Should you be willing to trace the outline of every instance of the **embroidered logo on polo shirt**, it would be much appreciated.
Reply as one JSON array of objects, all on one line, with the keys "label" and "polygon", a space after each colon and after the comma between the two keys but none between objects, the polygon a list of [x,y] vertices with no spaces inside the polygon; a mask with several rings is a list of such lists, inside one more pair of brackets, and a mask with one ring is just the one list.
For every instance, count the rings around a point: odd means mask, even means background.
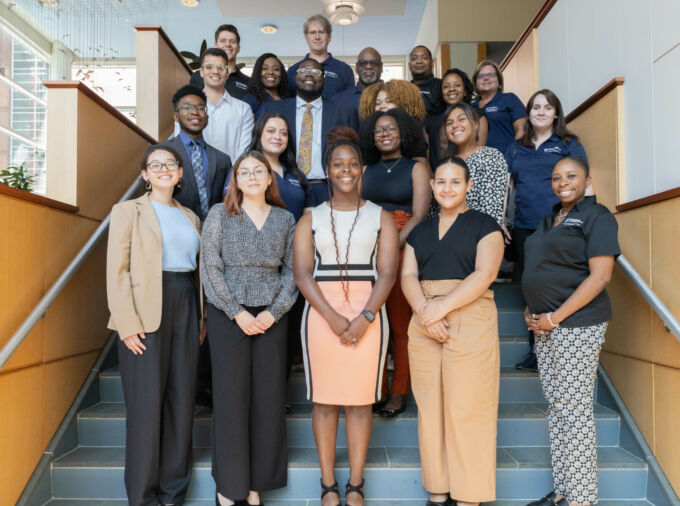
[{"label": "embroidered logo on polo shirt", "polygon": [[246,90],[248,89],[248,85],[244,83],[237,81],[235,83],[236,87],[238,87],[242,89]]},{"label": "embroidered logo on polo shirt", "polygon": [[430,95],[430,91],[424,90],[421,89],[420,92],[423,95]]},{"label": "embroidered logo on polo shirt", "polygon": [[325,77],[330,77],[336,79],[339,77],[338,74],[332,71],[326,70],[325,73]]},{"label": "embroidered logo on polo shirt", "polygon": [[498,112],[499,109],[498,106],[491,106],[485,108],[485,112],[489,113],[492,112]]},{"label": "embroidered logo on polo shirt", "polygon": [[555,147],[545,148],[543,151],[546,153],[561,153],[562,151],[560,147],[558,146],[553,146]]},{"label": "embroidered logo on polo shirt", "polygon": [[566,226],[572,226],[581,227],[583,223],[583,221],[577,218],[566,218],[563,223]]}]

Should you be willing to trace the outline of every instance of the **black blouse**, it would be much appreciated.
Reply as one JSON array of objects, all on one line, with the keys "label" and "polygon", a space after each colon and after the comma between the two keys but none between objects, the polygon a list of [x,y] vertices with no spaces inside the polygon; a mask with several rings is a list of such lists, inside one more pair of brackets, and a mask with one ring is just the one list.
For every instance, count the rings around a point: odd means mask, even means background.
[{"label": "black blouse", "polygon": [[491,232],[501,231],[500,227],[490,215],[469,208],[467,211],[459,215],[440,241],[439,238],[439,216],[427,219],[419,224],[412,230],[407,239],[407,243],[413,247],[418,265],[419,279],[426,280],[464,279],[474,271],[477,253],[477,243]]},{"label": "black blouse", "polygon": [[362,197],[380,206],[387,211],[401,210],[411,214],[413,193],[412,172],[416,161],[406,158],[394,158],[396,159],[381,160],[377,163],[366,167],[362,182]]},{"label": "black blouse", "polygon": [[[525,246],[525,264],[522,279],[522,287],[529,310],[534,314],[556,311],[576,289],[590,274],[588,260],[596,256],[611,255],[618,256],[620,252],[617,236],[618,226],[615,218],[605,206],[597,203],[595,196],[589,196],[575,204],[561,224],[553,228],[554,221],[562,205],[555,205],[551,213],[543,219],[537,230],[526,239]],[[604,289],[588,304],[565,319],[560,326],[571,328],[595,325],[612,319],[611,303]]]}]

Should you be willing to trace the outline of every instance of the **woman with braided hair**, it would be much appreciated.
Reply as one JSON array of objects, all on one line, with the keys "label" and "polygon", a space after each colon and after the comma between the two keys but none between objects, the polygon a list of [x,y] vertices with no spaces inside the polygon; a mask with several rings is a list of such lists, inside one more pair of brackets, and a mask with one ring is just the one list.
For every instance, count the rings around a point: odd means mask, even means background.
[{"label": "woman with braided hair", "polygon": [[384,305],[396,278],[399,246],[398,233],[392,217],[378,206],[361,198],[362,162],[354,131],[345,127],[337,127],[328,134],[334,141],[326,151],[325,167],[332,192],[329,200],[302,216],[297,226],[294,241],[294,266],[295,280],[307,302],[303,314],[301,333],[308,397],[314,404],[312,422],[321,470],[322,506],[337,506],[340,501],[334,467],[339,411],[340,405],[345,408],[350,474],[345,491],[345,504],[352,506],[363,505],[363,471],[372,428],[372,404],[377,401],[381,391],[382,370],[386,354],[389,330]]}]

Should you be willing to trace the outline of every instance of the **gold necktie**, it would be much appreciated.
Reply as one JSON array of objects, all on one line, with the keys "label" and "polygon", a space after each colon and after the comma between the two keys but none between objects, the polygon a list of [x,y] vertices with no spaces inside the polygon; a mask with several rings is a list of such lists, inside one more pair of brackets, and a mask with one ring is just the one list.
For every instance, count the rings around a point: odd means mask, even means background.
[{"label": "gold necktie", "polygon": [[305,104],[306,109],[303,115],[300,137],[298,159],[298,165],[304,174],[308,175],[311,169],[312,159],[313,120],[312,111],[311,113],[312,105],[310,104]]}]

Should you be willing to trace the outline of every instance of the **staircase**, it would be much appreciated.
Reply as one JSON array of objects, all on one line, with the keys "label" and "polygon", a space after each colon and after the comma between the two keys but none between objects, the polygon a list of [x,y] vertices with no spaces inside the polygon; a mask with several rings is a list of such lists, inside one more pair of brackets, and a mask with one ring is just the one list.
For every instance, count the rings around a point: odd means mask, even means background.
[{"label": "staircase", "polygon": [[[537,374],[518,371],[512,366],[527,352],[527,334],[522,315],[522,299],[518,286],[500,285],[493,287],[499,312],[501,372],[497,459],[497,502],[489,503],[498,506],[519,506],[542,496],[552,489],[546,406]],[[125,429],[125,413],[119,370],[114,367],[99,373],[99,401],[77,414],[77,446],[51,463],[52,499],[46,503],[53,506],[122,506],[127,504],[123,482]],[[376,417],[364,475],[366,480],[365,494],[369,504],[423,505],[428,494],[421,488],[417,430],[417,409],[411,396],[408,409],[396,419],[386,420]],[[598,446],[600,506],[665,506],[670,503],[649,501],[650,469],[645,460],[624,449],[632,447],[620,414],[614,410],[603,379],[599,378],[594,399],[601,401],[595,407]],[[294,408],[288,418],[289,476],[287,488],[262,495],[265,502],[277,506],[319,505],[319,472],[311,425],[311,405],[306,399],[304,375],[294,373],[291,378],[289,399]],[[199,409],[195,415],[193,475],[185,506],[214,505],[215,488],[211,475],[211,415],[209,410]],[[343,418],[339,428],[336,477],[342,489],[349,472]]]}]

